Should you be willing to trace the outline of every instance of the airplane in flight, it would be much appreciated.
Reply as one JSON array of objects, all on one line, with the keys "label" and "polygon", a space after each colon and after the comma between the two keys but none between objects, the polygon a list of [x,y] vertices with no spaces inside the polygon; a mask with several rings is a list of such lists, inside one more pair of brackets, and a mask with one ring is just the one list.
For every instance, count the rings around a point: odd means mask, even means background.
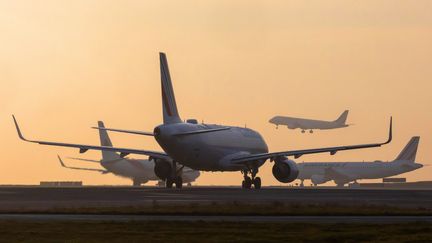
[{"label": "airplane in flight", "polygon": [[302,133],[305,133],[305,130],[311,130],[308,132],[313,133],[313,129],[326,130],[340,128],[348,127],[349,126],[346,122],[348,115],[349,110],[345,110],[336,120],[332,121],[315,120],[311,119],[298,118],[282,116],[276,116],[269,120],[270,123],[275,124],[277,129],[279,125],[284,125],[291,129],[295,129],[300,128]]},{"label": "airplane in flight", "polygon": [[[267,144],[259,132],[248,128],[221,125],[199,124],[195,119],[190,119],[185,122],[181,119],[178,111],[170,74],[165,53],[159,53],[160,63],[163,124],[156,126],[152,132],[147,132],[105,128],[105,130],[144,135],[154,137],[164,152],[116,147],[100,146],[33,140],[26,139],[23,135],[14,116],[13,117],[18,135],[24,141],[45,145],[78,148],[81,153],[91,150],[102,150],[119,152],[121,157],[131,154],[140,154],[149,156],[152,160],[169,162],[173,165],[169,168],[177,168],[177,164],[201,171],[240,171],[243,175],[242,187],[248,189],[253,185],[255,189],[261,188],[261,178],[256,176],[260,167],[268,160],[274,163],[272,169],[273,176],[282,183],[288,183],[293,181],[297,178],[299,171],[296,163],[287,157],[298,158],[306,154],[323,153],[327,152],[333,155],[339,151],[378,147],[390,143],[392,139],[392,121],[391,117],[388,140],[382,143],[377,143],[296,150],[292,150],[277,152],[269,152]],[[166,178],[166,185],[169,189],[174,184],[179,188],[182,182],[181,170],[171,169],[171,175]]]},{"label": "airplane in flight", "polygon": [[[99,169],[75,167],[67,166],[59,156],[58,157],[60,163],[63,167],[76,170],[83,170],[100,172],[103,174],[111,173],[118,176],[132,179],[133,182],[133,186],[139,186],[148,182],[149,181],[165,181],[167,176],[167,172],[163,173],[163,169],[157,168],[163,166],[168,167],[171,165],[157,164],[154,160],[136,159],[121,157],[117,152],[102,150],[102,160],[94,160],[78,158],[71,158],[71,159],[95,163],[99,163],[104,169]],[[182,171],[183,183],[186,183],[190,186],[199,176],[201,172],[185,167]],[[101,129],[99,132],[101,146],[113,147],[112,143],[106,130]],[[102,121],[98,121],[98,127],[105,128],[104,124]]]},{"label": "airplane in flight", "polygon": [[354,182],[357,183],[357,180],[366,179],[379,179],[397,175],[416,170],[423,167],[422,164],[415,162],[420,137],[416,136],[411,138],[407,144],[397,157],[391,162],[376,161],[370,162],[308,162],[298,163],[299,174],[298,178],[301,182],[300,186],[303,186],[304,180],[310,180],[315,185],[322,184],[331,181],[335,182],[337,186],[341,187],[350,182]]}]

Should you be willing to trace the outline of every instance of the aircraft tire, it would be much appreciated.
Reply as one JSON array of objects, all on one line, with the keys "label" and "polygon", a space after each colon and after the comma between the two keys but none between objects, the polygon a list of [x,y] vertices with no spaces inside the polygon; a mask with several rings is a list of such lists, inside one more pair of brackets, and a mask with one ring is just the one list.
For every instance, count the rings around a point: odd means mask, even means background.
[{"label": "aircraft tire", "polygon": [[174,183],[172,179],[168,178],[167,177],[166,184],[166,188],[172,188],[173,184]]},{"label": "aircraft tire", "polygon": [[260,177],[256,177],[253,181],[254,188],[257,189],[261,189],[261,179]]},{"label": "aircraft tire", "polygon": [[252,181],[250,177],[245,177],[245,178],[242,183],[242,188],[246,189],[250,189],[252,185]]}]

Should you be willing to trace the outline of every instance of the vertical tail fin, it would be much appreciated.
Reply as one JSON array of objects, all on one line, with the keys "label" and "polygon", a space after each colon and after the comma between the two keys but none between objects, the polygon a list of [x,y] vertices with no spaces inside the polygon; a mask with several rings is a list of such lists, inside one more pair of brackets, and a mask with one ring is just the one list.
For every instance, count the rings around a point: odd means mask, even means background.
[{"label": "vertical tail fin", "polygon": [[342,125],[343,124],[345,124],[348,116],[349,110],[345,110],[334,122],[335,122]]},{"label": "vertical tail fin", "polygon": [[165,53],[160,53],[160,61],[161,83],[162,96],[163,112],[163,118],[164,124],[181,123],[182,121],[179,116],[178,112],[174,93],[167,60]]},{"label": "vertical tail fin", "polygon": [[415,136],[411,138],[411,139],[400,153],[396,159],[394,160],[403,160],[413,162],[415,162],[416,155],[419,142],[420,138],[419,136]]},{"label": "vertical tail fin", "polygon": [[[101,146],[113,147],[111,146],[113,146],[111,141],[106,130],[103,130],[99,129],[100,142]],[[107,161],[119,159],[122,158],[115,152],[102,150],[102,159],[103,161]],[[98,121],[98,127],[105,128],[104,124],[102,121]]]}]

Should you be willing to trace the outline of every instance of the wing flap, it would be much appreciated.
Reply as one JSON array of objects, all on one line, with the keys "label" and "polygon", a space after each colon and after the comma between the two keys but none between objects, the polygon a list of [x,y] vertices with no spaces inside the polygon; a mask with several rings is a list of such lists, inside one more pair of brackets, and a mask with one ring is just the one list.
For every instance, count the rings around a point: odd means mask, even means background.
[{"label": "wing flap", "polygon": [[222,131],[232,129],[229,127],[222,127],[224,128],[207,129],[192,131],[186,132],[182,132],[174,134],[174,136],[184,136],[198,134],[214,132]]}]

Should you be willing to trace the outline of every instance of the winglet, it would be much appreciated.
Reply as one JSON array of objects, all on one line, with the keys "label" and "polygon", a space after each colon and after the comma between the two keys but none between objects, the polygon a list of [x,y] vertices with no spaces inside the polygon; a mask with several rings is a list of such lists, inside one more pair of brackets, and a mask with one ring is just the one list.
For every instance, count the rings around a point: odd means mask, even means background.
[{"label": "winglet", "polygon": [[383,144],[383,145],[386,144],[390,143],[392,140],[392,117],[390,117],[390,121],[389,134],[388,140],[384,143]]},{"label": "winglet", "polygon": [[21,131],[16,119],[14,115],[12,115],[14,122],[18,135],[20,139],[26,141],[31,142],[33,141],[28,140],[25,138],[24,137]]},{"label": "winglet", "polygon": [[66,167],[63,161],[59,155],[57,155],[58,158],[60,163],[62,166],[62,167]]}]

